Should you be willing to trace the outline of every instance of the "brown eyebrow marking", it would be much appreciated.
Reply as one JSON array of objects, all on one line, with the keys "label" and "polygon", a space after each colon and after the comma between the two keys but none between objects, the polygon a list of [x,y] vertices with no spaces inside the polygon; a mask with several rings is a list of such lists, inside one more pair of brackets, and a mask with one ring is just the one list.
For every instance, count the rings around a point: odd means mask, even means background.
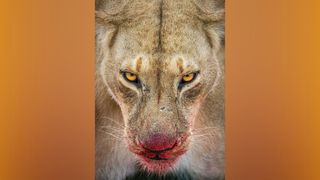
[{"label": "brown eyebrow marking", "polygon": [[140,71],[142,62],[142,58],[140,56],[137,60],[136,65],[136,69],[139,73]]},{"label": "brown eyebrow marking", "polygon": [[184,70],[183,67],[183,61],[180,57],[177,61],[177,65],[179,69],[179,70],[181,74]]}]

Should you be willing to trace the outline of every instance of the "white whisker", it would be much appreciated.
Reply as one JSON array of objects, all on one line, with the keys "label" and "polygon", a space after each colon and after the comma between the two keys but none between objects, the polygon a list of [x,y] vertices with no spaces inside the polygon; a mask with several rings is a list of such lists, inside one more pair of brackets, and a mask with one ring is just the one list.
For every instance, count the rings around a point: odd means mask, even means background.
[{"label": "white whisker", "polygon": [[102,119],[106,119],[111,121],[112,122],[113,122],[117,125],[122,128],[125,128],[125,126],[119,122],[109,117],[104,116],[103,118],[102,116]]}]

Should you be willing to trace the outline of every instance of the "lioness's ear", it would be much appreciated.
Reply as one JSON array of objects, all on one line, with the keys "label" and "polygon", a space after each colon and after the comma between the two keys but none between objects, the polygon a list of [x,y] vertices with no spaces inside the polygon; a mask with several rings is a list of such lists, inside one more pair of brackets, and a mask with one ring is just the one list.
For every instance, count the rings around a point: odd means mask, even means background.
[{"label": "lioness's ear", "polygon": [[214,10],[223,9],[224,9],[225,4],[225,0],[194,0],[194,3],[200,8],[204,11],[208,13],[212,13]]},{"label": "lioness's ear", "polygon": [[95,14],[96,22],[100,24],[103,24],[108,23],[114,21],[119,18],[120,11],[121,12],[122,12],[124,8],[129,1],[130,0],[96,0],[95,3]]},{"label": "lioness's ear", "polygon": [[223,0],[193,0],[194,4],[196,5],[199,10],[197,16],[204,21],[210,22],[224,20],[225,11],[224,8],[225,1]]},{"label": "lioness's ear", "polygon": [[97,0],[96,3],[96,22],[105,25],[111,24],[116,25],[118,25],[126,21],[136,18],[136,19],[143,14],[154,5],[154,0],[143,1],[123,0]]},{"label": "lioness's ear", "polygon": [[209,43],[212,49],[216,52],[222,50],[220,49],[224,47],[225,40],[224,33],[224,21],[218,21],[218,22],[210,24],[205,24],[203,27],[207,37],[209,41]]},{"label": "lioness's ear", "polygon": [[204,22],[204,29],[209,40],[211,46],[215,51],[219,51],[224,45],[224,20],[225,16],[224,5],[225,1],[223,0],[192,0],[195,5],[197,9],[197,11],[195,15],[201,20]]},{"label": "lioness's ear", "polygon": [[104,24],[105,18],[106,16],[104,12],[102,11],[95,11],[95,17],[96,23],[101,25]]},{"label": "lioness's ear", "polygon": [[103,11],[107,13],[108,14],[113,15],[117,13],[122,10],[125,5],[130,1],[128,0],[96,0],[95,3],[95,10],[99,11]]}]

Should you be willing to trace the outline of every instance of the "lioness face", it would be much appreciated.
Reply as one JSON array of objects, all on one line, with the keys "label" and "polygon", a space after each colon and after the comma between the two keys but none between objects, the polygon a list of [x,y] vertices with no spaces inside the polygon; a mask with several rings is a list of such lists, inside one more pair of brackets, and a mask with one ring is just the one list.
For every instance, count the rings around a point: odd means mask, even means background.
[{"label": "lioness face", "polygon": [[[216,52],[215,47],[212,43],[217,36],[214,32],[210,34],[211,40],[204,30],[198,27],[199,24],[184,25],[183,29],[159,29],[151,23],[150,28],[146,28],[146,25],[141,22],[141,26],[138,24],[130,28],[118,28],[106,35],[106,39],[111,39],[112,45],[108,45],[105,51],[107,52],[103,60],[101,68],[101,72],[104,82],[107,86],[110,93],[119,105],[121,109],[125,125],[125,135],[129,150],[135,154],[138,158],[140,163],[151,172],[166,172],[172,167],[181,155],[188,151],[188,145],[190,141],[190,136],[194,126],[197,122],[197,115],[206,96],[214,87],[220,72],[216,57]],[[154,20],[154,24],[158,24],[158,20]]]}]

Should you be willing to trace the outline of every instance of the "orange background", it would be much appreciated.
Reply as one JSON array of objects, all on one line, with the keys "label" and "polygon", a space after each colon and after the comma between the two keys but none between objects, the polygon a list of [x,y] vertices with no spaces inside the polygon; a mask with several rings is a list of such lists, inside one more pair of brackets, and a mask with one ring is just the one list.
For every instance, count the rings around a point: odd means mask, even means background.
[{"label": "orange background", "polygon": [[[259,0],[227,0],[226,5],[227,18],[226,23],[226,180],[302,180],[316,180],[320,179],[320,58],[319,52],[320,42],[320,2],[316,0],[303,1],[299,0]],[[0,0],[0,171],[0,179],[7,180],[58,180],[87,180],[94,179],[94,1],[70,0],[52,0],[44,1],[38,0],[22,1]]]}]

